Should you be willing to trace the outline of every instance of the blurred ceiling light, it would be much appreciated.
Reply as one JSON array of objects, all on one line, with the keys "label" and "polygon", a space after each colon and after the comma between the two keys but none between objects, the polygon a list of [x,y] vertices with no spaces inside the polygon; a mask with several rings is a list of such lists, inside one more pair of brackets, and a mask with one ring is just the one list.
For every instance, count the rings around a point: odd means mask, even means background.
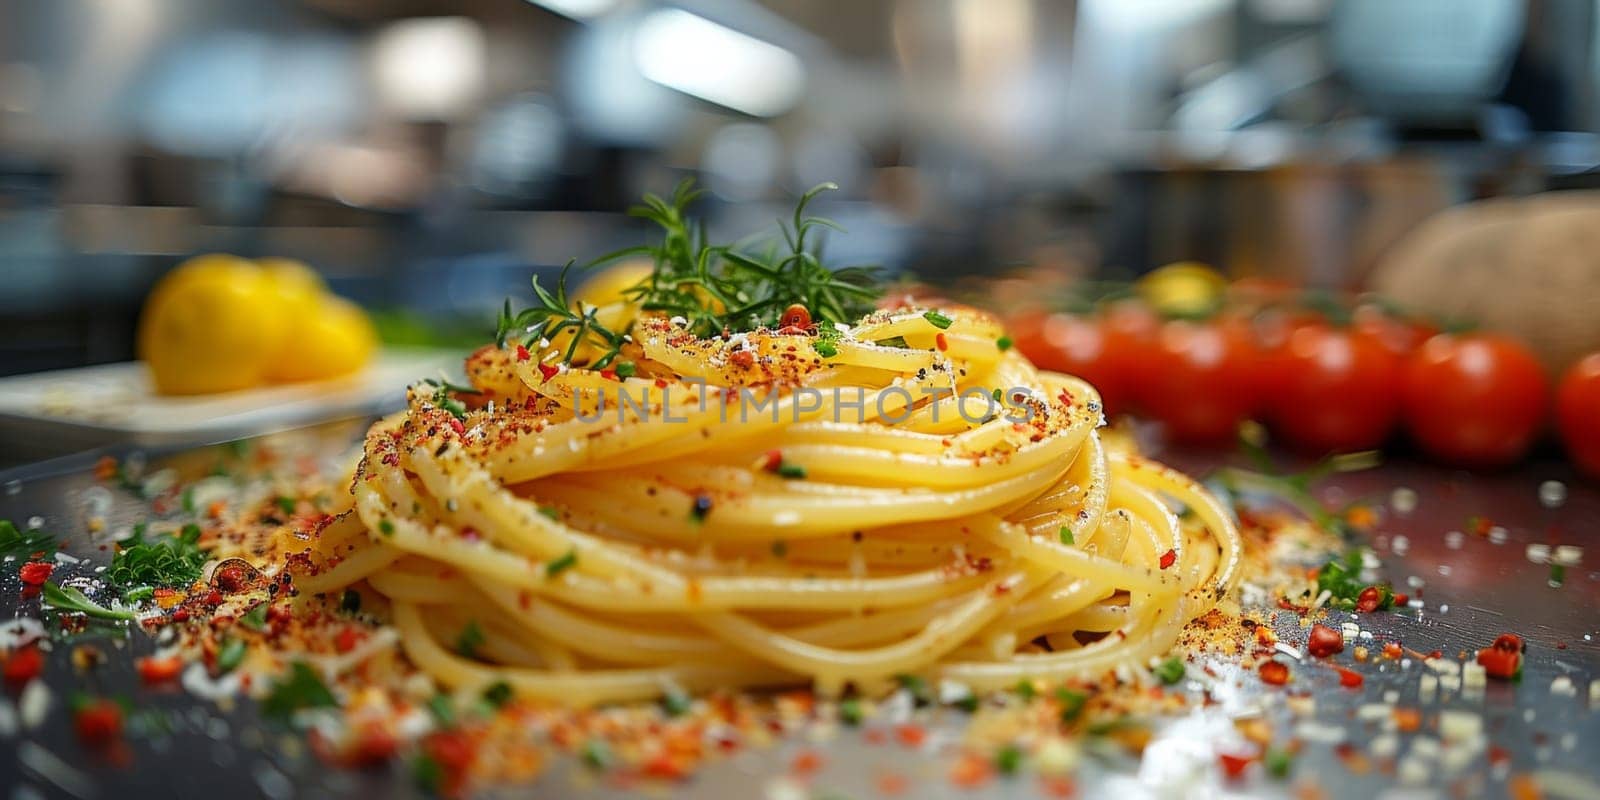
[{"label": "blurred ceiling light", "polygon": [[731,200],[748,200],[763,197],[775,184],[782,155],[782,143],[765,123],[741,122],[723,126],[709,137],[702,154],[701,167],[706,174],[708,188],[718,196]]},{"label": "blurred ceiling light", "polygon": [[528,0],[533,4],[572,19],[583,20],[595,17],[612,10],[616,5],[616,0]]},{"label": "blurred ceiling light", "polygon": [[755,116],[773,116],[789,109],[799,101],[805,82],[805,71],[799,59],[792,52],[677,8],[653,11],[642,20],[635,35],[634,58],[639,70],[647,79],[695,97]]},{"label": "blurred ceiling light", "polygon": [[475,21],[465,17],[410,18],[392,23],[378,32],[373,50],[374,71],[379,95],[384,104],[411,118],[440,119],[452,117],[469,109],[483,83],[485,74],[485,45],[482,30]]}]

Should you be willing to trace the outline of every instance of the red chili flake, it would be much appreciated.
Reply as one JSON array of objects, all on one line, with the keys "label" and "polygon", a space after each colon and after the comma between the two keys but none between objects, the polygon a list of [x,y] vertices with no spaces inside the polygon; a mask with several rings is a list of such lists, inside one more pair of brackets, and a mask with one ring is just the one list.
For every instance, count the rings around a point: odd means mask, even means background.
[{"label": "red chili flake", "polygon": [[543,381],[547,381],[556,375],[560,372],[559,366],[552,364],[546,364],[542,363],[537,366]]},{"label": "red chili flake", "polygon": [[31,644],[14,652],[5,659],[3,667],[3,676],[6,683],[16,686],[21,686],[41,674],[44,666],[43,655],[37,646]]},{"label": "red chili flake", "polygon": [[373,767],[386,763],[393,757],[398,748],[398,743],[394,735],[382,725],[372,721],[361,728],[354,744],[345,760],[349,766],[357,768]]},{"label": "red chili flake", "polygon": [[1069,391],[1063,390],[1058,395],[1056,399],[1062,404],[1071,407],[1073,398]]},{"label": "red chili flake", "polygon": [[1269,627],[1265,625],[1258,625],[1255,629],[1256,640],[1258,644],[1263,647],[1271,647],[1276,644],[1277,640],[1275,632]]},{"label": "red chili flake", "polygon": [[765,455],[763,460],[762,467],[765,471],[772,472],[776,472],[781,466],[783,462],[782,452],[778,449],[770,449]]},{"label": "red chili flake", "polygon": [[876,781],[876,787],[879,793],[886,796],[897,796],[905,792],[909,787],[909,780],[905,775],[890,772],[879,775]]},{"label": "red chili flake", "polygon": [[208,605],[213,606],[220,605],[223,601],[223,597],[221,593],[215,590],[208,593],[203,602]]},{"label": "red chili flake", "polygon": [[1229,780],[1237,780],[1243,777],[1246,770],[1253,759],[1249,754],[1219,753],[1218,759],[1224,775]]},{"label": "red chili flake", "polygon": [[1397,660],[1403,656],[1403,649],[1398,642],[1389,642],[1384,645],[1382,653],[1385,658],[1392,660]]},{"label": "red chili flake", "polygon": [[791,304],[784,312],[779,321],[780,328],[788,328],[807,329],[812,326],[812,318],[807,308],[801,304]]},{"label": "red chili flake", "polygon": [[1397,730],[1405,733],[1414,732],[1420,729],[1422,721],[1422,715],[1418,709],[1410,708],[1396,708],[1391,716],[1395,721]]},{"label": "red chili flake", "polygon": [[1175,563],[1177,556],[1175,550],[1171,549],[1162,554],[1159,561],[1160,568],[1164,570],[1171,567]]},{"label": "red chili flake", "polygon": [[74,727],[79,738],[84,744],[92,746],[102,746],[120,737],[123,725],[123,714],[120,706],[113,701],[101,698],[90,701],[76,709],[74,713]]},{"label": "red chili flake", "polygon": [[671,780],[680,780],[687,776],[688,770],[684,759],[669,753],[661,753],[647,761],[642,768],[643,774],[650,777]]},{"label": "red chili flake", "polygon": [[240,591],[246,587],[248,580],[248,574],[245,568],[236,564],[231,564],[217,570],[212,582],[221,591],[231,593]]},{"label": "red chili flake", "polygon": [[19,569],[19,576],[24,584],[32,586],[39,586],[45,583],[54,571],[54,564],[39,562],[28,562]]},{"label": "red chili flake", "polygon": [[465,432],[464,424],[458,419],[453,418],[449,420],[449,425],[454,432],[459,436],[464,436]]},{"label": "red chili flake", "polygon": [[171,614],[171,619],[175,622],[186,622],[190,617],[188,610],[183,608],[179,608]]},{"label": "red chili flake", "polygon": [[1064,776],[1048,776],[1040,778],[1040,789],[1046,796],[1054,798],[1070,798],[1076,794],[1076,785],[1072,778]]},{"label": "red chili flake", "polygon": [[515,354],[516,360],[520,362],[525,362],[531,359],[531,354],[527,347],[522,344],[517,344]]},{"label": "red chili flake", "polygon": [[615,368],[607,368],[600,371],[601,377],[608,380],[619,381]]},{"label": "red chili flake", "polygon": [[364,637],[357,629],[350,627],[346,627],[339,632],[335,638],[335,646],[339,653],[347,653],[355,649],[360,643]]},{"label": "red chili flake", "polygon": [[920,747],[926,739],[926,730],[919,725],[908,723],[899,725],[895,729],[895,735],[898,742],[907,747]]},{"label": "red chili flake", "polygon": [[992,778],[993,770],[988,760],[969,753],[960,757],[951,768],[949,775],[950,782],[959,788],[972,789],[980,787]]},{"label": "red chili flake", "polygon": [[1522,662],[1522,654],[1526,645],[1520,636],[1510,633],[1499,636],[1490,647],[1479,651],[1476,660],[1478,664],[1484,667],[1487,675],[1496,679],[1509,680],[1514,678],[1521,672]]},{"label": "red chili flake", "polygon": [[790,771],[799,775],[808,775],[817,771],[823,766],[823,757],[814,750],[804,750],[796,755],[790,765]]},{"label": "red chili flake", "polygon": [[1347,688],[1359,688],[1364,684],[1364,679],[1363,675],[1355,671],[1341,667],[1335,667],[1340,677],[1340,686]]},{"label": "red chili flake", "polygon": [[1344,647],[1342,632],[1317,622],[1312,626],[1307,645],[1307,652],[1316,658],[1326,658],[1342,651]]},{"label": "red chili flake", "polygon": [[1288,665],[1275,660],[1268,660],[1261,664],[1258,671],[1262,682],[1272,685],[1286,685],[1290,679],[1290,671]]},{"label": "red chili flake", "polygon": [[755,357],[752,352],[745,350],[739,350],[732,353],[729,358],[730,362],[735,366],[741,369],[749,369],[755,364]]},{"label": "red chili flake", "polygon": [[183,668],[183,663],[178,657],[146,657],[138,660],[136,666],[142,681],[147,684],[159,684],[175,680]]},{"label": "red chili flake", "polygon": [[1380,590],[1374,586],[1368,586],[1359,593],[1356,604],[1356,610],[1363,613],[1370,613],[1376,611],[1382,603],[1382,596]]},{"label": "red chili flake", "polygon": [[944,352],[948,350],[948,343],[946,335],[941,332],[936,335],[935,341],[937,350],[941,352]]}]

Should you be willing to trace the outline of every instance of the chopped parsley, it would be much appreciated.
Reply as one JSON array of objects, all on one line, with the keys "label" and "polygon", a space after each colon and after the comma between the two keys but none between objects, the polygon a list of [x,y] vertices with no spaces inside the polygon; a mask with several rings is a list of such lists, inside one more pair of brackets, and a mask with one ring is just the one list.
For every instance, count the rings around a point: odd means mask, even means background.
[{"label": "chopped parsley", "polygon": [[1075,537],[1070,527],[1066,526],[1062,526],[1059,531],[1059,538],[1061,543],[1065,545],[1075,545]]},{"label": "chopped parsley", "polygon": [[149,586],[171,588],[188,587],[199,579],[209,554],[198,545],[202,529],[191,522],[174,534],[162,534],[146,540],[144,525],[135,526],[132,538],[122,543],[106,574],[107,581],[117,586]]},{"label": "chopped parsley", "polygon": [[580,754],[581,760],[589,767],[596,770],[605,770],[614,762],[614,756],[606,742],[601,739],[588,739],[581,749]]},{"label": "chopped parsley", "polygon": [[387,537],[393,536],[395,532],[395,527],[392,521],[386,518],[379,521],[378,527],[381,534]]},{"label": "chopped parsley", "polygon": [[478,658],[478,649],[487,641],[484,632],[476,621],[472,620],[468,622],[457,637],[455,644],[455,651],[466,658]]},{"label": "chopped parsley", "polygon": [[616,375],[620,378],[630,378],[637,374],[637,367],[631,362],[618,362],[613,369]]},{"label": "chopped parsley", "polygon": [[562,556],[547,563],[545,568],[546,578],[552,578],[569,569],[575,566],[578,558],[576,550],[572,549]]},{"label": "chopped parsley", "polygon": [[1018,771],[1021,765],[1023,755],[1021,749],[1012,743],[1002,747],[996,754],[996,768],[1002,775],[1013,775]]},{"label": "chopped parsley", "polygon": [[126,591],[123,596],[124,602],[131,604],[135,604],[153,598],[155,590],[152,586],[138,586]]},{"label": "chopped parsley", "polygon": [[560,521],[560,510],[552,506],[542,506],[537,509],[539,514],[551,520],[556,521]]},{"label": "chopped parsley", "polygon": [[1078,720],[1089,698],[1085,693],[1063,687],[1058,689],[1055,695],[1060,708],[1060,721],[1064,724],[1072,724]]},{"label": "chopped parsley", "polygon": [[817,354],[825,358],[831,358],[838,355],[838,350],[834,340],[827,338],[819,338],[812,343],[813,348]]},{"label": "chopped parsley", "polygon": [[242,662],[248,651],[247,643],[241,639],[230,639],[220,649],[216,657],[216,668],[219,674],[227,674],[237,668]]},{"label": "chopped parsley", "polygon": [[896,336],[874,341],[877,346],[904,349],[909,349],[910,346],[903,336]]},{"label": "chopped parsley", "polygon": [[299,710],[338,707],[338,702],[314,669],[303,661],[297,661],[290,665],[289,675],[274,685],[261,704],[262,713],[267,717],[286,720]]},{"label": "chopped parsley", "polygon": [[910,674],[899,674],[894,677],[902,688],[910,692],[917,706],[926,706],[932,702],[932,695],[926,682],[921,677]]},{"label": "chopped parsley", "polygon": [[457,720],[455,710],[450,697],[443,693],[437,693],[428,700],[428,709],[438,728],[449,728],[454,726]]},{"label": "chopped parsley", "polygon": [[[1363,561],[1363,551],[1355,547],[1342,556],[1335,556],[1319,569],[1316,576],[1317,592],[1327,591],[1330,596],[1328,606],[1347,610],[1386,610],[1392,608],[1394,599],[1393,590],[1386,584],[1366,584],[1360,578]],[[1376,603],[1369,606],[1361,606],[1362,594],[1368,587],[1377,591]]]},{"label": "chopped parsley", "polygon": [[1263,764],[1270,775],[1275,778],[1282,779],[1287,777],[1291,770],[1293,762],[1293,755],[1289,750],[1279,747],[1274,747],[1267,750],[1263,757]]},{"label": "chopped parsley", "polygon": [[674,688],[667,691],[662,698],[661,703],[664,712],[671,717],[681,716],[690,710],[692,702],[690,698],[680,690]]},{"label": "chopped parsley", "polygon": [[485,701],[495,708],[501,708],[511,701],[514,695],[512,687],[506,681],[500,681],[491,685],[484,690],[482,696]]},{"label": "chopped parsley", "polygon": [[783,462],[775,470],[776,474],[785,479],[805,479],[808,475],[805,467],[798,464],[787,462]]},{"label": "chopped parsley", "polygon": [[864,711],[859,700],[855,698],[848,698],[840,702],[838,710],[840,720],[850,726],[857,726],[861,724],[864,718]]},{"label": "chopped parsley", "polygon": [[240,618],[240,623],[250,629],[259,631],[263,630],[267,627],[266,618],[269,603],[263,602],[253,608],[247,613]]},{"label": "chopped parsley", "polygon": [[1011,337],[1003,335],[995,341],[997,349],[1003,352],[1007,351],[1013,347],[1014,343]]},{"label": "chopped parsley", "polygon": [[1023,679],[1017,685],[1014,690],[1016,695],[1025,702],[1033,700],[1037,693],[1035,685],[1029,679]]},{"label": "chopped parsley", "polygon": [[450,413],[458,420],[465,420],[467,411],[465,404],[453,395],[478,395],[482,392],[473,387],[453,383],[442,375],[440,379],[424,379],[422,383],[434,388],[429,400],[436,406]]},{"label": "chopped parsley", "polygon": [[1182,680],[1186,673],[1186,668],[1182,660],[1178,656],[1173,656],[1160,663],[1152,672],[1163,685],[1173,685]]},{"label": "chopped parsley", "polygon": [[931,310],[923,313],[923,318],[935,327],[941,330],[948,329],[953,323],[952,319],[935,310]]},{"label": "chopped parsley", "polygon": [[297,501],[293,498],[286,496],[278,496],[275,500],[277,507],[286,515],[291,515],[295,514],[297,506]]}]

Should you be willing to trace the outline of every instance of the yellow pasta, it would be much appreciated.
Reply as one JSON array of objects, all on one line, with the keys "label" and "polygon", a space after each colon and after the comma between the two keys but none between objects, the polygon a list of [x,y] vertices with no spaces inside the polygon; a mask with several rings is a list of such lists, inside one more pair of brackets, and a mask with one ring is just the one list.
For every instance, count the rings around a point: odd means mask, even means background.
[{"label": "yellow pasta", "polygon": [[[486,348],[469,359],[468,374],[481,393],[470,410],[442,408],[437,395],[414,389],[407,412],[374,424],[353,478],[354,514],[324,535],[350,538],[337,565],[298,579],[301,589],[329,591],[357,583],[388,598],[408,657],[446,686],[469,692],[502,680],[521,696],[576,705],[649,698],[680,690],[808,685],[825,694],[877,690],[901,673],[959,681],[976,690],[1008,687],[1025,678],[1050,681],[1089,678],[1166,653],[1184,623],[1214,606],[1238,581],[1241,542],[1228,512],[1188,477],[1101,441],[1099,395],[1079,379],[1038,370],[1002,343],[1000,325],[980,312],[947,310],[935,319],[909,310],[878,313],[826,337],[770,330],[699,340],[672,319],[640,317],[624,350],[629,376],[558,364],[554,352]],[[474,653],[459,653],[451,642],[470,624],[487,639]]]}]

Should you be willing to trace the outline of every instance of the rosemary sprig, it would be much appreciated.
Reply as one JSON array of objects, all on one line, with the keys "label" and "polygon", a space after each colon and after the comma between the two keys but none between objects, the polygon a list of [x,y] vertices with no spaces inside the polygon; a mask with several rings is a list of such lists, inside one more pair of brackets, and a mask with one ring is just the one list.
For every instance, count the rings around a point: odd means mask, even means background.
[{"label": "rosemary sprig", "polygon": [[[801,304],[824,331],[834,322],[852,322],[871,311],[881,292],[876,268],[857,266],[833,270],[822,263],[822,230],[842,230],[833,221],[806,213],[811,202],[822,193],[838,187],[825,182],[802,195],[788,224],[780,222],[781,242],[772,242],[762,251],[739,244],[710,244],[702,224],[689,218],[686,210],[702,194],[687,180],[679,184],[668,199],[649,194],[628,213],[655,223],[663,233],[659,243],[626,248],[598,258],[588,266],[603,265],[626,257],[649,256],[654,264],[649,276],[623,293],[643,310],[684,318],[689,329],[701,338],[777,326],[787,307]],[[522,343],[542,339],[554,342],[557,334],[570,329],[574,332],[561,358],[570,364],[585,341],[603,351],[590,367],[601,370],[617,358],[628,332],[611,330],[595,318],[596,309],[575,309],[565,290],[570,263],[551,293],[534,281],[535,305],[514,313],[509,299],[500,314],[496,340],[503,346],[518,336]]]}]

